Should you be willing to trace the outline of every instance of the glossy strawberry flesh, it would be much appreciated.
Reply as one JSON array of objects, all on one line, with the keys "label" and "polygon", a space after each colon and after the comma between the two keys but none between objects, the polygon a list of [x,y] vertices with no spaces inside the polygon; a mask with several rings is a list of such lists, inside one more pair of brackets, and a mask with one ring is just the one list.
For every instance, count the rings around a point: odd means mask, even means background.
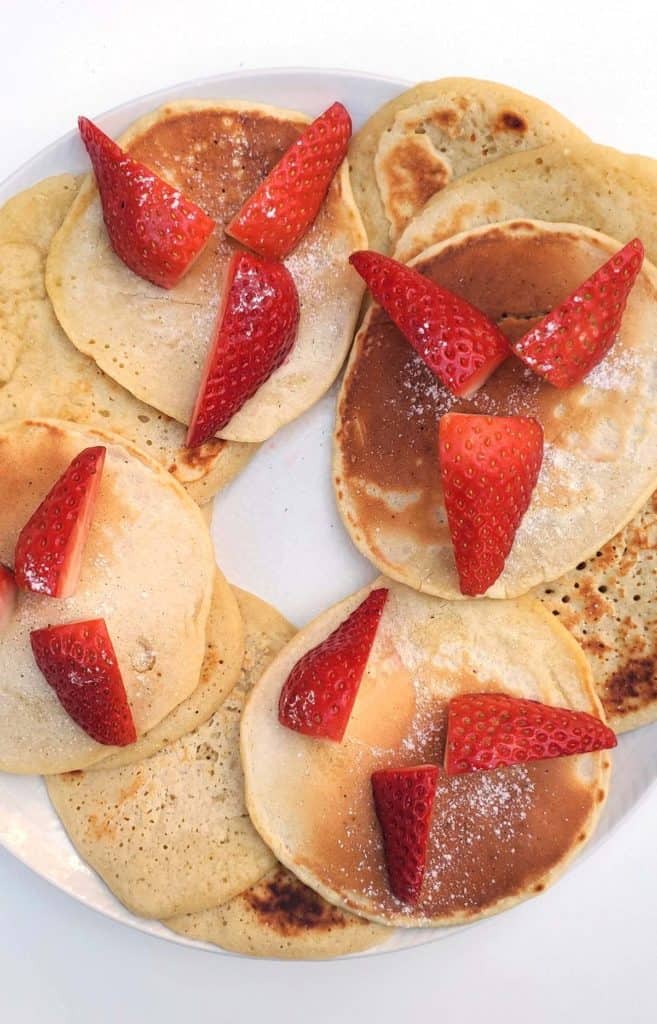
[{"label": "glossy strawberry flesh", "polygon": [[87,118],[81,117],[78,122],[80,133],[92,163],[102,204],[104,218],[112,248],[123,262],[135,273],[156,285],[168,289],[173,287],[188,271],[205,246],[214,230],[215,222],[178,190],[168,184],[142,163],[134,160]]},{"label": "glossy strawberry flesh", "polygon": [[531,761],[591,752],[616,747],[617,740],[613,731],[598,718],[584,712],[548,706],[539,702],[505,695],[504,694],[463,694],[449,703],[445,761],[445,769],[450,775],[498,768]]},{"label": "glossy strawberry flesh", "polygon": [[367,284],[375,300],[383,309],[441,383],[456,396],[470,397],[511,353],[508,342],[498,327],[476,308],[460,297],[425,278],[417,271],[379,253],[361,251],[352,254],[349,260]]},{"label": "glossy strawberry flesh", "polygon": [[73,461],[39,506],[19,535],[15,553],[15,571],[17,584],[23,589],[53,597],[66,598],[74,593],[78,585],[84,549],[92,521],[106,453],[106,448],[99,446],[83,450]]},{"label": "glossy strawberry flesh", "polygon": [[521,417],[495,417],[450,413],[441,418],[439,425],[439,448],[440,470],[445,504],[461,591],[464,595],[475,596],[485,593],[501,574],[512,547],[517,530],[528,507],[539,475],[543,454],[543,431],[537,420]]},{"label": "glossy strawberry flesh", "polygon": [[241,252],[234,255],[229,266],[222,302],[186,440],[187,447],[197,447],[220,431],[287,358],[296,340],[299,318],[299,299],[293,279],[283,264],[265,261],[250,253]]},{"label": "glossy strawberry flesh", "polygon": [[13,571],[0,563],[0,637],[6,631],[14,615],[17,603],[17,588]]},{"label": "glossy strawberry flesh", "polygon": [[334,176],[346,154],[352,128],[350,116],[342,104],[336,102],[308,126],[282,157],[256,191],[241,208],[226,229],[227,233],[248,248],[270,259],[282,259],[294,249],[315,220]]},{"label": "glossy strawberry flesh", "polygon": [[338,742],[343,739],[388,595],[387,589],[376,589],[320,644],[306,653],[295,665],[284,684],[279,701],[279,723],[293,730],[317,738],[326,738]]},{"label": "glossy strawberry flesh", "polygon": [[536,373],[557,388],[569,388],[581,382],[607,355],[617,338],[629,296],[643,263],[644,249],[639,239],[634,239],[609,260],[558,307],[541,320],[513,346],[516,354]]},{"label": "glossy strawberry flesh", "polygon": [[70,717],[93,739],[102,744],[123,746],[136,742],[136,731],[116,655],[104,619],[48,627],[34,631],[29,635],[36,663]]},{"label": "glossy strawberry flesh", "polygon": [[427,851],[438,772],[436,765],[423,765],[415,767],[381,770],[373,773],[371,779],[375,808],[382,832],[388,877],[391,891],[396,898],[411,905],[416,904],[420,895],[426,868]]}]

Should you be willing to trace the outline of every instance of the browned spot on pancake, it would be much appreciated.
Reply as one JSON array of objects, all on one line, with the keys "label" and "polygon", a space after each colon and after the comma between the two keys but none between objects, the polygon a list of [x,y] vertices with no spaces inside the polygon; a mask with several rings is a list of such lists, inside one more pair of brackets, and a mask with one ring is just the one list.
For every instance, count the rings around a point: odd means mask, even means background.
[{"label": "browned spot on pancake", "polygon": [[613,673],[606,683],[603,702],[608,713],[616,715],[626,714],[657,699],[657,653],[647,657],[630,659],[622,668]]},{"label": "browned spot on pancake", "polygon": [[433,123],[442,129],[448,130],[460,121],[458,113],[454,110],[449,108],[444,108],[433,112],[428,119],[429,123]]},{"label": "browned spot on pancake", "polygon": [[89,814],[88,821],[88,831],[95,840],[112,840],[116,834],[116,829],[110,818],[100,818],[94,814]]},{"label": "browned spot on pancake", "polygon": [[388,212],[394,226],[399,230],[406,224],[414,212],[422,208],[431,196],[445,187],[450,178],[450,172],[443,159],[419,141],[423,136],[408,136],[399,142],[383,159],[382,169],[388,183]]},{"label": "browned spot on pancake", "polygon": [[[179,469],[197,471],[201,473],[215,461],[217,457],[226,446],[227,441],[216,438],[195,448],[185,449],[178,457],[178,461],[171,462],[167,468],[169,472],[175,475]],[[183,480],[188,476],[183,471]]]},{"label": "browned spot on pancake", "polygon": [[605,791],[603,789],[599,789],[596,794],[596,799],[598,803],[602,803],[605,799],[606,795]]},{"label": "browned spot on pancake", "polygon": [[539,893],[545,890],[545,884],[543,883],[538,883],[538,884],[534,886],[534,891],[535,893]]},{"label": "browned spot on pancake", "polygon": [[[380,556],[379,534],[392,532],[415,545],[449,544],[438,465],[437,422],[447,411],[536,416],[543,425],[548,445],[564,428],[555,411],[561,401],[561,394],[527,370],[514,356],[508,359],[471,400],[455,399],[437,380],[382,311],[374,307],[362,340],[359,358],[352,364],[341,397],[343,469],[352,510],[370,549]],[[527,319],[560,303],[593,269],[592,258],[569,231],[545,233],[528,228],[524,235],[495,228],[444,247],[437,254],[416,265],[426,276],[467,299],[496,321],[510,338],[527,328]],[[549,498],[556,505],[565,499],[558,486]],[[399,499],[394,509],[380,494],[394,493]]]},{"label": "browned spot on pancake", "polygon": [[325,901],[311,889],[283,870],[279,870],[274,877],[261,883],[244,894],[244,898],[269,927],[280,934],[287,937],[310,931],[328,930],[345,927],[347,922],[343,913]]},{"label": "browned spot on pancake", "polygon": [[511,111],[504,111],[499,114],[494,127],[499,131],[505,131],[504,130],[517,132],[523,135],[528,129],[528,125],[524,118],[520,115]]}]

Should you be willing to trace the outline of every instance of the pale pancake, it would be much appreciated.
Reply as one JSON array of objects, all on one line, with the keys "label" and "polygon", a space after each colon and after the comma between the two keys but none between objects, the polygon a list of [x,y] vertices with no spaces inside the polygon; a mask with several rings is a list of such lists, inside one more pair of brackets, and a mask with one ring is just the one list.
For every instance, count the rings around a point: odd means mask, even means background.
[{"label": "pale pancake", "polygon": [[212,544],[199,509],[175,480],[156,464],[107,433],[54,420],[19,421],[0,427],[0,478],[7,500],[0,501],[0,562],[12,565],[17,535],[58,478],[80,451],[91,445],[106,445],[107,452],[92,524],[84,551],[79,585],[72,597],[62,600],[21,591],[16,612],[0,642],[0,771],[46,774],[88,766],[114,750],[93,740],[71,719],[37,667],[30,646],[29,631],[52,624],[104,618],[114,646],[138,736],[152,729],[197,687],[205,649],[206,629],[215,571]]},{"label": "pale pancake", "polygon": [[212,600],[207,626],[205,655],[198,684],[195,690],[154,728],[134,743],[99,761],[93,768],[103,770],[134,764],[147,758],[179,738],[192,732],[209,719],[222,704],[239,680],[245,652],[243,621],[235,595],[220,571],[216,569]]},{"label": "pale pancake", "polygon": [[[315,619],[286,646],[252,691],[242,723],[241,744],[248,808],[254,825],[282,863],[329,901],[381,923],[410,927],[455,924],[498,912],[546,888],[591,836],[606,796],[611,761],[607,752],[544,761],[458,777],[439,774],[424,887],[416,908],[398,902],[389,891],[381,838],[373,806],[370,776],[378,768],[443,761],[446,701],[462,692],[497,691],[602,715],[584,654],[566,630],[534,600],[449,602],[425,596],[391,581],[381,579]],[[374,587],[383,586],[390,591],[344,739],[341,743],[304,736],[280,725],[277,714],[280,691],[292,667],[304,653],[327,637]]]},{"label": "pale pancake", "polygon": [[593,555],[564,577],[536,589],[535,594],[581,644],[592,668],[594,681],[608,719],[615,731],[624,732],[657,720],[657,558],[657,492],[622,531]]},{"label": "pale pancake", "polygon": [[430,245],[459,232],[488,223],[526,217],[549,221],[580,223],[626,243],[637,235],[641,238],[651,261],[657,263],[657,224],[654,214],[657,203],[657,161],[643,156],[626,154],[611,148],[584,142],[565,145],[556,143],[532,152],[518,153],[473,171],[434,197],[415,220],[410,223],[397,244],[395,256],[405,262]]},{"label": "pale pancake", "polygon": [[67,774],[47,780],[50,798],[78,852],[100,875],[115,895],[133,912],[148,917],[164,918],[204,910],[225,902],[257,882],[276,863],[273,856],[252,827],[244,804],[243,779],[239,753],[239,724],[246,691],[295,630],[274,609],[254,597],[236,590],[246,630],[245,657],[239,684],[208,722],[139,764],[106,771]]},{"label": "pale pancake", "polygon": [[258,448],[216,439],[190,451],[184,447],[185,432],[180,424],[134,398],[71,344],[58,323],[45,289],[44,273],[48,250],[77,193],[79,181],[69,174],[47,179],[14,197],[0,209],[0,421],[29,417],[53,417],[109,429],[149,454],[173,474],[199,503],[208,500],[244,466]]},{"label": "pale pancake", "polygon": [[278,865],[258,883],[221,906],[192,915],[183,915],[164,922],[172,931],[190,938],[214,944],[232,952],[258,957],[306,960],[345,956],[377,946],[389,939],[392,933],[391,929],[370,922],[330,904],[285,869]]},{"label": "pale pancake", "polygon": [[[513,597],[567,572],[609,540],[645,502],[657,483],[657,271],[647,261],[631,294],[619,336],[609,355],[578,387],[557,391],[512,356],[470,400],[456,399],[437,380],[379,307],[371,308],[357,336],[339,398],[335,450],[335,486],[342,518],[356,546],[384,572],[418,589],[447,598],[461,598],[439,475],[437,423],[447,411],[538,417],[545,432],[545,454],[539,480],[501,576],[487,592],[493,598]],[[522,220],[479,228],[434,245],[412,261],[421,272],[472,302],[496,322],[510,339],[519,338],[540,315],[553,308],[620,247],[616,241],[582,226]]]},{"label": "pale pancake", "polygon": [[[120,141],[130,153],[177,186],[218,221],[217,232],[191,270],[175,288],[167,292],[138,277],[123,264],[110,248],[94,179],[88,177],[52,246],[47,268],[47,287],[59,320],[73,343],[134,395],[182,423],[189,422],[210,343],[225,269],[237,245],[223,233],[226,224],[307,123],[305,115],[248,102],[195,100],[170,104],[138,121]],[[315,223],[286,262],[300,294],[301,316],[297,341],[285,362],[219,433],[223,438],[245,442],[262,441],[306,410],[327,391],[339,371],[350,346],[362,294],[362,283],[347,261],[350,252],[366,245],[366,237],[352,196],[346,161],[338,172]]]},{"label": "pale pancake", "polygon": [[411,219],[416,216],[432,196],[475,168],[493,163],[503,157],[554,142],[565,144],[585,140],[586,136],[549,105],[505,85],[468,78],[447,78],[413,86],[379,109],[353,139],[349,157],[354,194],[364,220],[371,248],[388,252]]}]

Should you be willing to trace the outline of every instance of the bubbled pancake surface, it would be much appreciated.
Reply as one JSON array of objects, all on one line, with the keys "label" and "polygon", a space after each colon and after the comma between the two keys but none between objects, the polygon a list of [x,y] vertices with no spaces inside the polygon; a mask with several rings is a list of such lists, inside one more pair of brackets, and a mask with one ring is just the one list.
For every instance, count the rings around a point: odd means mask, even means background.
[{"label": "bubbled pancake surface", "polygon": [[0,210],[0,422],[27,417],[54,417],[110,430],[145,452],[173,474],[198,502],[206,501],[239,472],[257,449],[253,446],[214,439],[194,449],[184,448],[185,431],[180,424],[140,401],[99,369],[95,362],[73,346],[60,327],[45,289],[45,265],[51,242],[72,205],[79,188],[79,180],[68,174],[46,179],[9,200]]},{"label": "bubbled pancake surface", "polygon": [[[629,299],[619,336],[609,354],[580,385],[566,390],[555,390],[512,355],[469,400],[455,398],[435,377],[379,307],[371,307],[356,338],[339,397],[335,441],[334,480],[338,504],[347,529],[359,549],[385,573],[413,587],[448,599],[461,597],[443,499],[438,460],[438,421],[447,412],[537,416],[546,434],[544,460],[531,503],[517,533],[503,573],[487,592],[490,597],[515,597],[541,582],[558,578],[604,545],[640,508],[654,488],[657,476],[657,411],[654,400],[657,371],[657,272],[647,260]],[[620,243],[579,225],[520,220],[473,229],[434,245],[415,258],[412,265],[431,279],[464,297],[496,322],[511,341],[518,338],[618,250]]]},{"label": "bubbled pancake surface", "polygon": [[[380,833],[371,796],[370,774],[378,768],[443,761],[446,704],[450,698],[464,692],[497,691],[597,714],[601,712],[584,654],[565,629],[534,600],[451,602],[429,597],[382,578],[328,611],[295,636],[275,660],[253,690],[243,719],[241,743],[248,809],[255,826],[281,862],[328,900],[384,924],[431,926],[465,922],[504,909],[544,889],[591,836],[607,792],[610,760],[606,752],[532,763],[458,777],[439,775],[424,888],[416,908],[398,902],[389,891]],[[280,691],[295,662],[334,630],[375,586],[390,590],[343,742],[339,743],[304,736],[280,725],[277,712]]]},{"label": "bubbled pancake surface", "polygon": [[104,618],[113,643],[138,735],[152,729],[197,687],[204,654],[207,622],[215,570],[212,543],[198,508],[174,479],[156,464],[107,433],[54,420],[26,420],[0,426],[0,478],[11,501],[0,501],[0,562],[12,565],[18,533],[78,452],[89,446],[105,445],[106,457],[91,527],[83,555],[80,580],[74,595],[63,601],[21,591],[16,610],[0,643],[0,770],[44,774],[88,766],[113,749],[96,742],[72,721],[37,667],[30,646],[29,631],[51,624]]},{"label": "bubbled pancake surface", "polygon": [[[172,103],[138,121],[120,141],[127,150],[185,193],[217,221],[217,231],[187,275],[173,290],[163,290],[136,276],[117,257],[110,247],[93,176],[88,177],[52,246],[47,269],[47,287],[58,318],[73,344],[137,397],[184,424],[191,416],[210,343],[225,271],[237,245],[224,234],[224,227],[299,134],[309,119],[300,114],[254,103],[215,100]],[[362,223],[352,195],[346,162],[335,176],[318,218],[286,262],[299,292],[301,315],[297,341],[285,362],[219,433],[226,440],[260,442],[311,406],[331,386],[349,349],[362,294],[362,281],[348,263],[348,253],[367,244]]]}]

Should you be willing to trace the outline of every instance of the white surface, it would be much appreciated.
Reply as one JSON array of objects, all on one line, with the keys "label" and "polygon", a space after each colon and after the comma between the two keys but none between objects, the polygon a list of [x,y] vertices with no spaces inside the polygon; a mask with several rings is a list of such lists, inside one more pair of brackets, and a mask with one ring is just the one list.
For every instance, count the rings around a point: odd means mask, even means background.
[{"label": "white surface", "polygon": [[[148,1013],[163,1022],[202,1013],[218,1020],[323,1021],[338,1015],[344,1020],[416,1020],[423,1009],[464,1020],[565,1020],[651,1020],[657,895],[653,864],[657,847],[657,796],[654,792],[642,808],[613,838],[546,896],[439,945],[379,959],[318,966],[257,964],[225,959],[165,944],[111,923],[73,903],[5,855],[0,856],[0,1008],[11,1021],[136,1020]],[[461,5],[453,12],[434,2],[410,4],[388,13],[375,4],[331,4],[332,16],[321,14],[317,3],[266,5],[245,0],[227,9],[218,2],[158,3],[4,3],[0,4],[3,43],[0,180],[31,154],[70,127],[81,110],[91,114],[173,81],[233,68],[290,64],[357,66],[410,79],[458,73],[503,79],[549,99],[594,135],[613,144],[651,151],[657,79],[652,28],[631,4],[611,10],[555,3],[531,10],[520,4]]]}]

